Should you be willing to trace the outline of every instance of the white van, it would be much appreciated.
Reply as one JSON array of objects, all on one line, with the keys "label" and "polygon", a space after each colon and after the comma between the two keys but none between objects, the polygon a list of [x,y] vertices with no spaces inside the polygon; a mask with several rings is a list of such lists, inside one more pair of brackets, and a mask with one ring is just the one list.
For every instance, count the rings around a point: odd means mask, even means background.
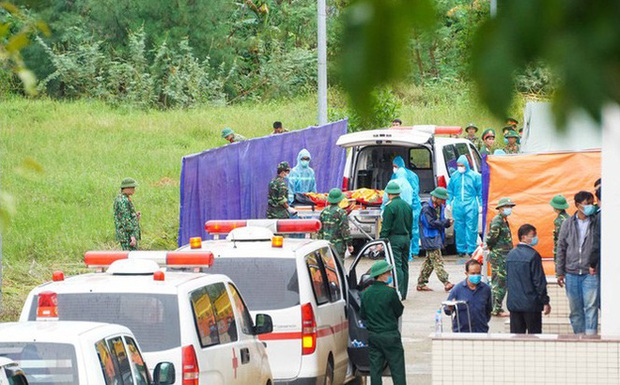
[{"label": "white van", "polygon": [[[438,186],[447,187],[452,172],[457,171],[456,163],[459,156],[466,155],[474,171],[481,172],[481,156],[473,144],[465,138],[437,136],[441,134],[458,135],[463,131],[460,127],[420,126],[400,127],[357,132],[343,135],[337,140],[337,145],[348,149],[343,181],[343,190],[351,190],[365,188],[383,190],[393,175],[392,161],[397,156],[401,156],[405,162],[405,166],[417,174],[420,181],[420,200],[428,199],[432,190]],[[352,237],[359,243],[365,242],[368,237],[376,238],[378,234],[379,207],[367,207],[360,210],[353,210],[349,216]],[[451,227],[446,233],[448,245],[453,243],[453,230]]]},{"label": "white van", "polygon": [[101,251],[85,253],[85,263],[92,267],[110,267],[104,272],[78,275],[65,279],[63,275],[55,274],[54,280],[37,287],[29,293],[20,317],[22,321],[52,318],[62,320],[107,322],[120,324],[132,329],[140,344],[146,361],[151,368],[161,361],[171,362],[177,369],[175,383],[181,385],[216,385],[247,384],[272,385],[271,371],[265,348],[257,336],[272,331],[271,320],[268,315],[257,314],[255,324],[236,285],[225,275],[198,272],[162,271],[158,263],[190,269],[210,266],[213,262],[212,253],[195,253],[191,255],[162,251]]},{"label": "white van", "polygon": [[[284,238],[273,234],[316,232],[321,228],[318,220],[287,220],[208,221],[205,227],[209,234],[228,234],[226,239],[206,240],[194,246],[194,250],[211,251],[214,255],[215,261],[210,271],[229,276],[238,284],[252,313],[268,313],[273,319],[273,333],[260,335],[260,339],[265,342],[275,382],[279,384],[341,384],[347,382],[363,383],[361,376],[369,373],[368,343],[366,330],[359,317],[360,289],[370,282],[368,274],[357,261],[379,250],[386,250],[382,255],[390,264],[394,265],[390,243],[386,240],[378,240],[367,244],[346,272],[328,241],[299,238]],[[187,244],[178,251],[191,252],[192,246]]]}]

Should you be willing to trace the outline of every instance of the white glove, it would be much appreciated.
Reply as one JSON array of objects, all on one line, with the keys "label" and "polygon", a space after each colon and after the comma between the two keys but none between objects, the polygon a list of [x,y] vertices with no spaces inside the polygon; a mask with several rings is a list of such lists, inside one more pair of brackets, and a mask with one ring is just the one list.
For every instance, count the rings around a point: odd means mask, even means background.
[{"label": "white glove", "polygon": [[445,210],[450,211],[451,211],[452,207],[450,204],[446,204],[445,209]]}]

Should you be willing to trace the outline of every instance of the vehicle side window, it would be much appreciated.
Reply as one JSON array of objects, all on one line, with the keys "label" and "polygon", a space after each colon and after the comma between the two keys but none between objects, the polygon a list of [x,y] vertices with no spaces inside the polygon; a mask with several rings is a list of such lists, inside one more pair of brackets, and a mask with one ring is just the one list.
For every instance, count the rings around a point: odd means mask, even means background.
[{"label": "vehicle side window", "polygon": [[202,348],[213,345],[219,344],[219,337],[216,319],[214,310],[206,288],[207,287],[203,287],[190,293],[190,300],[194,316],[195,323]]},{"label": "vehicle side window", "polygon": [[241,324],[242,332],[247,335],[253,335],[253,322],[250,314],[238,291],[234,285],[229,283],[229,287],[232,294],[233,301],[238,312],[241,316]]},{"label": "vehicle side window", "polygon": [[106,344],[104,340],[101,340],[97,342],[96,341],[95,346],[98,356],[106,385],[114,385],[118,383],[122,383],[122,379],[117,376],[117,370],[112,359],[112,355],[110,350]]},{"label": "vehicle side window", "polygon": [[435,179],[433,167],[432,153],[427,147],[415,147],[409,149],[409,163],[408,167],[418,176],[419,182],[419,193],[425,194],[426,193],[430,193],[435,187]]},{"label": "vehicle side window", "polygon": [[131,368],[125,346],[121,337],[121,336],[107,339],[107,345],[110,350],[112,358],[117,368],[121,378],[121,382],[117,382],[120,384],[134,384]]},{"label": "vehicle side window", "polygon": [[207,292],[213,305],[219,337],[220,343],[228,343],[237,340],[237,333],[234,313],[232,309],[232,305],[224,284],[222,282],[207,286]]},{"label": "vehicle side window", "polygon": [[329,290],[330,298],[331,302],[336,302],[342,298],[341,287],[339,280],[337,267],[336,266],[335,261],[330,249],[326,247],[319,250],[319,254],[321,257],[328,281]]},{"label": "vehicle side window", "polygon": [[322,270],[322,266],[319,261],[317,256],[314,252],[306,256],[306,264],[308,268],[308,272],[312,283],[313,290],[317,304],[320,305],[329,302],[329,294],[326,283],[324,277],[324,273]]},{"label": "vehicle side window", "polygon": [[479,172],[481,172],[481,157],[479,153],[472,144],[469,144],[470,150],[473,155],[473,157],[475,165],[475,169]]},{"label": "vehicle side window", "polygon": [[445,164],[447,170],[449,175],[450,175],[455,171],[457,170],[456,162],[457,158],[457,154],[454,145],[445,145],[442,150],[444,158]]},{"label": "vehicle side window", "polygon": [[150,382],[148,371],[145,363],[142,357],[139,349],[134,339],[125,335],[125,341],[128,350],[130,363],[137,381],[137,385],[148,385]]}]

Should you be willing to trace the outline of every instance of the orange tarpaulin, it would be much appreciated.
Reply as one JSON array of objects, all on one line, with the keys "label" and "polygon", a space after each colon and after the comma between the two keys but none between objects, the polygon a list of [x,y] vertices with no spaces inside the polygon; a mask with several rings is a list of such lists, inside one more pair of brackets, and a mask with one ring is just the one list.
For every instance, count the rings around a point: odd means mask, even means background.
[{"label": "orange tarpaulin", "polygon": [[601,151],[582,152],[533,154],[523,154],[507,156],[487,156],[489,171],[488,207],[486,215],[486,228],[497,212],[495,208],[500,198],[509,196],[516,204],[509,219],[514,245],[518,243],[517,233],[520,226],[527,222],[537,228],[539,244],[535,247],[542,257],[551,259],[543,262],[547,275],[555,275],[555,268],[553,261],[553,222],[557,215],[549,203],[554,195],[563,194],[571,206],[566,211],[571,215],[575,214],[574,196],[579,190],[594,192],[594,182],[601,176]]}]

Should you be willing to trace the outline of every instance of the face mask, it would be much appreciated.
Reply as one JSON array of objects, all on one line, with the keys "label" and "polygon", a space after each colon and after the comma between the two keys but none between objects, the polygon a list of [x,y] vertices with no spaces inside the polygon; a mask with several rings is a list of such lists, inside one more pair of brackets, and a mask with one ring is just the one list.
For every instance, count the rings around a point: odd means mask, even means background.
[{"label": "face mask", "polygon": [[480,275],[469,275],[468,278],[471,283],[475,285],[479,284],[481,281],[482,276]]},{"label": "face mask", "polygon": [[536,246],[537,245],[539,240],[538,237],[539,236],[537,236],[533,237],[533,238],[530,245],[532,246]]},{"label": "face mask", "polygon": [[583,213],[587,216],[589,216],[595,213],[596,211],[596,207],[592,205],[583,205]]},{"label": "face mask", "polygon": [[302,167],[308,167],[309,163],[309,161],[305,160],[301,160],[300,163]]},{"label": "face mask", "polygon": [[460,173],[465,173],[466,171],[466,167],[464,166],[460,166],[457,168]]},{"label": "face mask", "polygon": [[505,144],[507,145],[509,143],[507,138],[505,138],[503,139]]},{"label": "face mask", "polygon": [[393,173],[395,174],[397,172],[398,168],[397,167],[393,167]]},{"label": "face mask", "polygon": [[504,215],[507,216],[511,215],[512,211],[512,208],[508,207],[510,208],[504,208],[503,211]]},{"label": "face mask", "polygon": [[393,282],[393,277],[390,275],[385,283],[388,285],[391,285]]}]

